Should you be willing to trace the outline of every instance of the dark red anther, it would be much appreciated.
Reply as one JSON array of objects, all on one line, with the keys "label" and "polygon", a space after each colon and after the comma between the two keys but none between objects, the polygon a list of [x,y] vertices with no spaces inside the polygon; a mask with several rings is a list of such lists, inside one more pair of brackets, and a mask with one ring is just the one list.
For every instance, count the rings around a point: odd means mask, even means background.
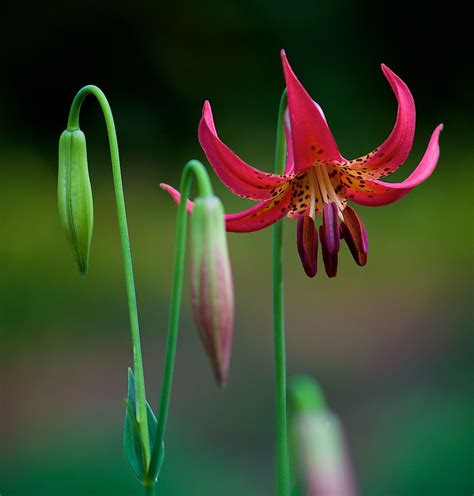
[{"label": "dark red anther", "polygon": [[332,202],[330,203],[325,203],[323,209],[323,224],[325,227],[325,246],[327,251],[332,254],[337,254],[339,250],[340,246],[340,234],[338,220],[338,209],[336,203]]},{"label": "dark red anther", "polygon": [[368,248],[368,237],[366,229],[360,218],[352,207],[348,206],[343,210],[344,225],[343,236],[349,248],[354,259],[358,265],[363,266],[367,264]]},{"label": "dark red anther", "polygon": [[323,224],[319,229],[319,234],[321,241],[322,254],[326,272],[329,278],[337,276],[338,257],[338,253],[332,253],[328,250],[327,245],[327,241],[325,231],[325,227]]},{"label": "dark red anther", "polygon": [[297,243],[298,251],[305,273],[310,277],[314,277],[317,272],[317,259],[318,237],[318,233],[315,224],[314,219],[309,216],[298,217],[297,232]]}]

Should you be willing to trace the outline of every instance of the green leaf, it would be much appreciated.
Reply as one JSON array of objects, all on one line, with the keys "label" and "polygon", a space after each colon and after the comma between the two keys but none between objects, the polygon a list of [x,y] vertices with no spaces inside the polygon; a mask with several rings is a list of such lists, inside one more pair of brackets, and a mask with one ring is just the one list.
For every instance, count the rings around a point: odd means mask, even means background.
[{"label": "green leaf", "polygon": [[[140,432],[138,423],[136,419],[136,406],[135,385],[134,376],[132,371],[129,367],[128,372],[128,396],[126,402],[126,411],[124,427],[124,450],[126,459],[131,470],[135,477],[144,485],[148,469],[145,465],[143,443]],[[147,402],[148,431],[150,446],[153,446],[155,439],[157,427],[157,420],[149,404]],[[157,472],[154,478],[156,482],[164,459],[164,442],[160,451]]]}]

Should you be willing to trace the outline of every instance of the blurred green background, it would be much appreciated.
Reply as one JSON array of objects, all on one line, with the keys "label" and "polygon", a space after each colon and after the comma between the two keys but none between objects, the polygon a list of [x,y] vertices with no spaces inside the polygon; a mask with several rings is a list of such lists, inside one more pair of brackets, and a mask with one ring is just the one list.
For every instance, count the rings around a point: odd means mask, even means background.
[{"label": "blurred green background", "polygon": [[[317,378],[345,426],[362,496],[459,496],[473,493],[472,310],[472,69],[462,60],[459,18],[446,9],[427,11],[422,4],[338,1],[244,1],[144,2],[8,2],[2,7],[0,111],[0,255],[2,262],[0,293],[0,495],[138,496],[143,492],[128,471],[121,451],[127,366],[132,363],[122,267],[105,130],[98,105],[91,99],[84,105],[80,120],[88,139],[96,216],[90,275],[81,281],[59,223],[56,204],[56,146],[75,92],[84,84],[95,83],[106,92],[116,117],[137,283],[148,394],[156,409],[163,355],[175,225],[175,207],[158,186],[163,180],[176,185],[184,162],[193,157],[205,160],[195,134],[204,98],[211,99],[220,136],[244,159],[262,169],[272,168],[275,120],[283,84],[278,51],[284,47],[299,78],[323,108],[344,156],[358,156],[373,149],[388,135],[396,115],[396,102],[378,66],[383,61],[405,80],[415,96],[418,121],[414,152],[396,178],[406,177],[420,159],[434,125],[444,122],[439,166],[432,178],[398,203],[379,209],[357,208],[369,231],[371,247],[369,265],[360,270],[344,249],[337,278],[329,281],[321,272],[313,281],[305,277],[296,254],[294,221],[287,221],[285,231],[288,372],[305,372]],[[159,495],[274,495],[274,406],[271,305],[270,231],[251,234],[229,236],[237,298],[237,318],[231,380],[226,390],[218,391],[190,318],[188,290],[185,295],[165,464],[161,476]],[[248,205],[225,190],[211,175],[229,213]]]}]

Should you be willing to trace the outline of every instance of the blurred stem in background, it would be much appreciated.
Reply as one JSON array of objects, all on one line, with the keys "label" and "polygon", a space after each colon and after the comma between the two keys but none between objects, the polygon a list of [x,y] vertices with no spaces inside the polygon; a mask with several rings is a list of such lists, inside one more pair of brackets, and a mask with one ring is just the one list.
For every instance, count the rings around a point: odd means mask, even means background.
[{"label": "blurred stem in background", "polygon": [[82,103],[89,94],[95,96],[101,107],[106,125],[109,143],[112,167],[118,221],[124,267],[125,280],[128,303],[132,344],[133,348],[133,364],[134,368],[137,421],[143,445],[143,458],[147,467],[150,460],[150,451],[145,386],[139,327],[137,304],[130,245],[121,173],[119,151],[117,137],[113,116],[110,106],[103,92],[97,86],[89,85],[81,89],[75,97],[71,106],[68,122],[68,131],[79,129],[79,116]]},{"label": "blurred stem in background", "polygon": [[[277,437],[278,496],[289,496],[290,492],[289,457],[287,425],[286,388],[286,363],[285,340],[283,271],[282,237],[283,229],[283,223],[281,220],[273,226],[272,235],[273,263],[273,299],[274,333],[275,379],[276,383]],[[287,104],[287,95],[285,90],[281,98],[278,117],[275,158],[275,173],[280,174],[284,173],[286,154],[286,143],[284,131],[284,114]]]}]

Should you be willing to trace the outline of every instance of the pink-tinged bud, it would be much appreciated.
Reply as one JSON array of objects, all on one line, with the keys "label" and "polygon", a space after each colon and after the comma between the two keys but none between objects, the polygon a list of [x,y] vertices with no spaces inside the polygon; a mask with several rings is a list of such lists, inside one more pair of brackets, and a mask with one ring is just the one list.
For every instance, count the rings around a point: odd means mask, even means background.
[{"label": "pink-tinged bud", "polygon": [[314,219],[309,216],[305,216],[298,219],[297,230],[297,241],[298,251],[305,273],[310,277],[314,277],[317,272],[317,260],[318,238],[318,233],[315,224]]},{"label": "pink-tinged bud", "polygon": [[368,235],[365,227],[360,218],[357,214],[354,209],[347,205],[343,212],[344,221],[343,236],[349,248],[354,259],[358,265],[363,266],[367,263],[368,249]]},{"label": "pink-tinged bud", "polygon": [[216,196],[197,197],[191,216],[192,242],[192,275],[191,281],[193,313],[199,334],[210,358],[218,383],[222,385],[226,384],[230,363],[233,337],[234,317],[234,294],[232,272],[228,253],[224,217],[224,211],[220,201]]},{"label": "pink-tinged bud", "polygon": [[308,496],[356,496],[357,492],[354,476],[341,424],[337,418],[329,409],[317,384],[310,377],[300,377],[293,380],[289,387],[290,427],[295,480],[299,481],[301,488],[300,494]]},{"label": "pink-tinged bud", "polygon": [[296,420],[297,424],[295,428],[300,450],[300,456],[303,475],[303,485],[308,496],[355,496],[356,492],[352,470],[347,453],[344,437],[340,424],[335,415],[328,411],[321,411],[303,414]]}]

